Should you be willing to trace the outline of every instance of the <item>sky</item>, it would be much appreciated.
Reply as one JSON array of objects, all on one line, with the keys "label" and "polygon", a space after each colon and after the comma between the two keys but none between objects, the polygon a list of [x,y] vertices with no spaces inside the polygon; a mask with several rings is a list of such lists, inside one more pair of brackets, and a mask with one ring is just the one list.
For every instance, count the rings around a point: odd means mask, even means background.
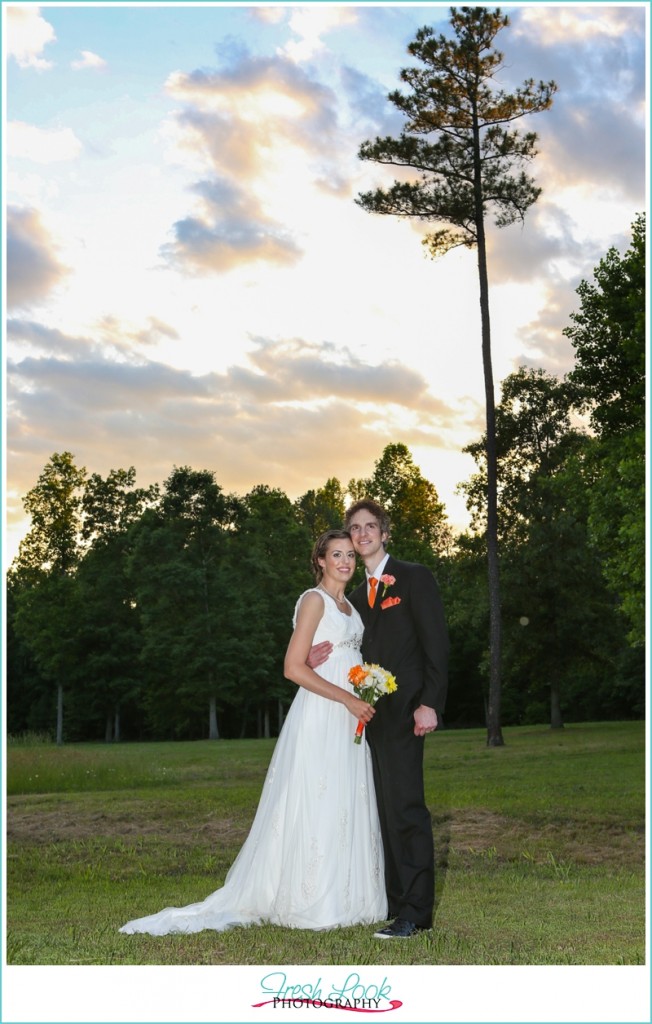
[{"label": "sky", "polygon": [[[423,24],[448,32],[448,4],[166,5],[4,4],[3,228],[7,249],[5,354],[6,416],[6,560],[11,561],[28,526],[21,501],[53,453],[68,450],[90,474],[135,465],[138,485],[164,481],[176,465],[211,470],[225,491],[244,494],[258,483],[282,488],[293,499],[329,479],[369,476],[387,443],[403,442],[443,500],[455,530],[469,521],[457,485],[471,476],[475,463],[461,448],[478,439],[485,425],[476,253],[457,249],[436,262],[426,256],[420,239],[432,225],[369,214],[353,202],[359,192],[393,181],[391,170],[357,158],[362,141],[402,131],[403,118],[387,98],[410,59],[406,47]],[[562,333],[579,301],[575,291],[610,247],[628,248],[631,222],[646,205],[646,4],[535,4],[503,5],[511,23],[495,40],[505,59],[498,83],[511,90],[530,78],[558,83],[553,108],[519,123],[539,136],[538,155],[527,169],[544,191],[522,224],[499,230],[489,221],[489,273],[496,394],[501,380],[523,364],[563,375],[573,366],[573,348]]]}]

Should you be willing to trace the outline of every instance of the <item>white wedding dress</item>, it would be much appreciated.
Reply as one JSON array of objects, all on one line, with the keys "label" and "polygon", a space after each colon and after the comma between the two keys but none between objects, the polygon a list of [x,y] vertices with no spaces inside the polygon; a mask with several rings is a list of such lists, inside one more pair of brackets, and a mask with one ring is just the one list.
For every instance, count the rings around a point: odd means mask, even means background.
[{"label": "white wedding dress", "polygon": [[[224,930],[232,926],[267,922],[288,927],[318,930],[384,920],[387,914],[382,846],[369,751],[364,734],[360,746],[354,743],[356,720],[342,705],[299,686],[273,753],[255,818],[248,836],[225,879],[224,885],[201,902],[184,907],[171,907],[124,925],[120,932],[158,934],[198,932],[205,929]],[[359,647],[364,626],[354,607],[348,616],[338,610],[335,600],[316,587],[324,601],[324,613],[312,642],[331,641],[335,649],[317,672],[333,684],[353,690],[348,680],[348,669],[362,661]]]}]

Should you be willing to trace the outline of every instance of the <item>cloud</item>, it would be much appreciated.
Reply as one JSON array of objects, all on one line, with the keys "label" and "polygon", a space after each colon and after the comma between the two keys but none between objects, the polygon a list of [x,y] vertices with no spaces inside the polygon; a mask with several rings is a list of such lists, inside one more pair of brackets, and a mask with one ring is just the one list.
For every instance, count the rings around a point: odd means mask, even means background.
[{"label": "cloud", "polygon": [[7,264],[7,284],[8,304],[10,308],[31,306],[43,300],[70,271],[56,257],[56,248],[49,234],[41,221],[38,211],[28,208],[9,207],[7,211],[6,242]]},{"label": "cloud", "polygon": [[389,135],[398,136],[404,127],[405,120],[398,108],[389,101],[387,89],[374,79],[355,68],[345,65],[340,68],[340,81],[354,119],[362,132],[382,136]]},{"label": "cloud", "polygon": [[328,399],[335,395],[344,400],[360,404],[367,403],[386,408],[392,404],[427,415],[436,415],[440,421],[451,423],[456,414],[444,402],[429,395],[427,383],[420,374],[395,360],[389,360],[377,365],[366,363],[348,351],[341,352],[333,346],[307,342],[301,339],[286,341],[273,341],[257,338],[257,346],[249,358],[268,388],[272,382],[276,390],[276,400],[302,402]]},{"label": "cloud", "polygon": [[57,358],[87,360],[92,357],[106,358],[112,356],[124,361],[126,354],[132,361],[141,347],[147,349],[164,339],[176,341],[181,339],[175,328],[154,316],[149,316],[144,326],[126,323],[111,315],[106,315],[94,326],[91,336],[71,335],[36,321],[19,318],[9,319],[7,323],[7,340],[16,360],[18,352],[51,356]]},{"label": "cloud", "polygon": [[93,340],[86,343],[100,351],[112,351],[119,354],[122,359],[126,353],[132,356],[142,347],[146,349],[156,345],[163,339],[176,341],[180,340],[179,334],[174,327],[155,316],[148,316],[144,326],[125,322],[112,315],[105,315],[100,319],[95,328]]},{"label": "cloud", "polygon": [[10,318],[7,322],[7,335],[8,347],[10,351],[26,348],[31,352],[75,358],[82,357],[92,345],[89,339],[82,336],[69,335],[56,328],[50,327],[37,321]]},{"label": "cloud", "polygon": [[21,68],[30,68],[38,70],[46,70],[54,65],[40,56],[45,46],[56,39],[53,27],[41,16],[39,7],[7,5],[6,36],[6,51],[8,56],[13,57]]},{"label": "cloud", "polygon": [[573,6],[560,7],[551,12],[550,8],[531,6],[521,9],[519,13],[519,33],[536,39],[539,45],[549,47],[576,45],[580,43],[588,43],[593,46],[606,40],[621,39],[631,31],[632,23],[620,6],[610,8],[587,5],[583,7]]},{"label": "cloud", "polygon": [[[299,339],[254,339],[248,365],[233,365],[222,373],[195,375],[138,356],[122,343],[139,339],[146,345],[163,334],[179,338],[173,328],[149,317],[149,330],[137,332],[110,317],[105,317],[91,337],[75,336],[30,320],[12,319],[8,321],[8,339],[18,345],[28,346],[32,354],[23,359],[13,356],[12,373],[15,377],[45,382],[54,389],[60,387],[73,364],[75,374],[86,374],[89,381],[75,401],[101,409],[104,404],[124,401],[133,380],[135,393],[142,395],[145,402],[157,391],[161,380],[170,382],[169,395],[192,392],[196,396],[225,400],[237,407],[246,407],[252,402],[264,405],[317,405],[337,401],[362,405],[374,405],[386,411],[391,407],[415,413],[424,418],[435,417],[440,427],[453,425],[458,413],[442,400],[430,396],[425,378],[396,359],[374,364],[364,362],[351,352],[327,343],[318,344]],[[98,363],[102,366],[101,385],[103,398],[93,393],[93,369]],[[111,389],[104,388],[108,379],[114,383]],[[115,390],[119,379],[125,391]]]},{"label": "cloud", "polygon": [[214,168],[222,174],[246,175],[250,180],[268,165],[271,150],[284,150],[288,144],[310,152],[327,152],[337,121],[335,96],[331,89],[314,79],[305,71],[284,57],[261,58],[238,51],[231,63],[221,70],[197,70],[190,73],[175,72],[167,78],[166,89],[174,98],[183,102],[186,107],[176,116],[181,133],[181,144],[201,149]]},{"label": "cloud", "polygon": [[349,7],[323,6],[314,6],[294,9],[288,25],[298,38],[290,41],[278,52],[296,62],[311,60],[318,53],[326,49],[322,36],[335,29],[356,24],[358,16],[354,9]]},{"label": "cloud", "polygon": [[610,99],[602,92],[579,103],[574,96],[559,97],[554,117],[540,131],[540,155],[537,159],[540,180],[547,182],[547,190],[587,183],[610,189],[638,203],[645,194],[645,132],[632,113],[632,108]]},{"label": "cloud", "polygon": [[260,338],[254,344],[249,365],[232,366],[224,372],[199,375],[135,356],[107,357],[94,339],[66,335],[31,321],[12,321],[9,335],[33,346],[32,353],[20,359],[17,353],[8,362],[8,455],[16,488],[24,494],[33,484],[53,450],[72,450],[79,462],[102,474],[120,466],[135,465],[142,483],[164,480],[175,463],[213,469],[224,488],[244,493],[258,482],[281,487],[294,497],[336,475],[345,483],[352,476],[368,475],[384,446],[399,437],[407,444],[448,447],[447,430],[455,425],[460,413],[430,395],[421,374],[395,360],[374,366],[328,344],[321,347],[298,339],[274,341]]},{"label": "cloud", "polygon": [[[571,322],[571,313],[579,309],[581,303],[577,291],[581,279],[594,283],[594,270],[605,255],[605,249],[594,240],[587,240],[582,247],[582,260],[576,252],[575,273],[569,274],[562,247],[559,256],[557,268],[552,262],[549,274],[541,280],[545,283],[545,292],[533,319],[520,328],[517,335],[524,347],[523,353],[514,358],[515,365],[539,366],[560,376],[569,372],[576,361],[572,342],[561,333]],[[631,243],[631,234],[624,232],[621,236],[611,238],[611,245],[622,252],[626,251]]]},{"label": "cloud", "polygon": [[599,242],[586,240],[582,238],[572,217],[568,211],[551,201],[540,200],[527,214],[524,224],[517,224],[501,229],[490,226],[487,233],[487,245],[491,277],[496,283],[517,282],[525,283],[540,279],[568,280],[569,275],[578,281],[586,266],[591,266],[602,255]]},{"label": "cloud", "polygon": [[76,70],[97,69],[102,69],[107,66],[107,62],[103,58],[91,51],[85,50],[81,50],[81,59],[72,61],[70,65],[72,69]]},{"label": "cloud", "polygon": [[20,121],[9,121],[7,125],[7,151],[9,156],[29,160],[36,163],[46,164],[74,160],[82,151],[82,144],[70,128],[46,129]]},{"label": "cloud", "polygon": [[249,16],[255,20],[265,24],[278,24],[288,17],[288,8],[280,6],[263,5],[265,6],[256,6],[249,9]]},{"label": "cloud", "polygon": [[161,248],[162,256],[183,270],[197,273],[226,272],[244,264],[259,262],[277,265],[291,265],[301,257],[301,251],[289,234],[263,213],[254,196],[225,179],[197,182],[192,190],[200,196],[202,201],[198,215],[185,218],[175,223],[173,229],[175,241]]},{"label": "cloud", "polygon": [[159,341],[161,337],[173,340],[179,340],[179,335],[175,328],[153,316],[148,317],[148,327],[140,330],[131,336],[140,343],[149,345]]},{"label": "cloud", "polygon": [[577,297],[571,293],[570,287],[567,292],[557,287],[548,289],[543,305],[537,312],[536,318],[519,331],[519,337],[524,345],[523,353],[514,357],[514,367],[524,365],[536,368],[542,368],[559,376],[564,376],[573,368],[575,360],[572,344],[561,332],[570,322],[569,313],[577,304]]},{"label": "cloud", "polygon": [[[281,184],[287,192],[287,173],[299,174],[304,182],[313,159],[313,182],[337,179],[327,166],[337,148],[336,98],[332,91],[286,57],[261,58],[233,48],[224,57],[224,66],[218,70],[196,70],[190,73],[176,72],[168,77],[166,90],[184,105],[166,126],[182,156],[194,156],[196,165],[208,172],[190,188],[199,199],[198,206],[172,225],[174,240],[162,248],[163,258],[192,273],[224,272],[248,263],[265,263],[278,266],[294,265],[301,256],[301,249],[290,227],[275,220],[271,212]],[[341,192],[341,178],[336,190]]]},{"label": "cloud", "polygon": [[623,196],[640,203],[645,191],[645,140],[646,112],[645,59],[646,29],[644,9],[624,6],[600,7],[587,5],[555,8],[536,5],[518,9],[503,40],[509,63],[500,75],[510,88],[528,78],[555,80],[559,86],[550,111],[521,122],[539,135],[539,153],[531,170],[548,191],[571,185],[606,186]]}]

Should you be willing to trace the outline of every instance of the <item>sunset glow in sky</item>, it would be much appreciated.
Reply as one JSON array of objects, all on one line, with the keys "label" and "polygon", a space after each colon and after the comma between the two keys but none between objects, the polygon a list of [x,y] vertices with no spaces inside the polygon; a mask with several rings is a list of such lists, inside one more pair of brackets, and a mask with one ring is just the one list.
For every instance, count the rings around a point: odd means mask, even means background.
[{"label": "sunset glow in sky", "polygon": [[[90,473],[135,465],[139,485],[165,480],[175,464],[213,470],[223,489],[243,494],[258,482],[280,487],[294,498],[328,479],[368,475],[387,442],[403,441],[439,493],[456,528],[468,521],[456,487],[475,467],[460,449],[483,432],[484,413],[476,255],[459,249],[436,263],[425,257],[420,241],[426,226],[367,214],[353,203],[358,191],[393,180],[389,170],[357,159],[361,141],[401,131],[402,118],[386,98],[409,59],[405,48],[424,23],[447,32],[449,5],[431,4],[325,5],[3,5],[6,70],[5,153],[5,225],[9,268],[5,348],[7,389],[7,558],[11,560],[26,526],[21,501],[54,451],[70,450]],[[645,51],[647,4],[581,5],[506,7],[512,23],[496,40],[506,59],[499,83],[512,89],[529,77],[558,82],[553,109],[520,122],[539,135],[539,154],[529,169],[544,191],[522,226],[490,231],[490,273],[495,382],[524,364],[562,373],[572,366],[572,349],[561,333],[578,301],[574,291],[612,244],[627,249],[632,219],[645,207]]]}]

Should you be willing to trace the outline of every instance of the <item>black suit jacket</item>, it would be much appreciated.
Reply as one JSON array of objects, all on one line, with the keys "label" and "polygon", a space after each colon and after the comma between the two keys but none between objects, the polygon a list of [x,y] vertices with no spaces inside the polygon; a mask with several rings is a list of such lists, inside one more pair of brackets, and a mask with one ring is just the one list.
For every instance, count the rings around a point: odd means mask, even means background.
[{"label": "black suit jacket", "polygon": [[[434,708],[440,718],[445,706],[448,682],[448,636],[442,601],[434,576],[424,565],[396,560],[390,556],[382,573],[395,576],[395,584],[386,588],[379,584],[374,609],[368,607],[366,580],[352,592],[349,598],[360,614],[364,624],[362,652],[365,661],[379,664],[396,676],[398,690],[385,702],[392,714],[411,714],[421,704]],[[388,598],[400,598],[400,603],[382,606]]]}]

